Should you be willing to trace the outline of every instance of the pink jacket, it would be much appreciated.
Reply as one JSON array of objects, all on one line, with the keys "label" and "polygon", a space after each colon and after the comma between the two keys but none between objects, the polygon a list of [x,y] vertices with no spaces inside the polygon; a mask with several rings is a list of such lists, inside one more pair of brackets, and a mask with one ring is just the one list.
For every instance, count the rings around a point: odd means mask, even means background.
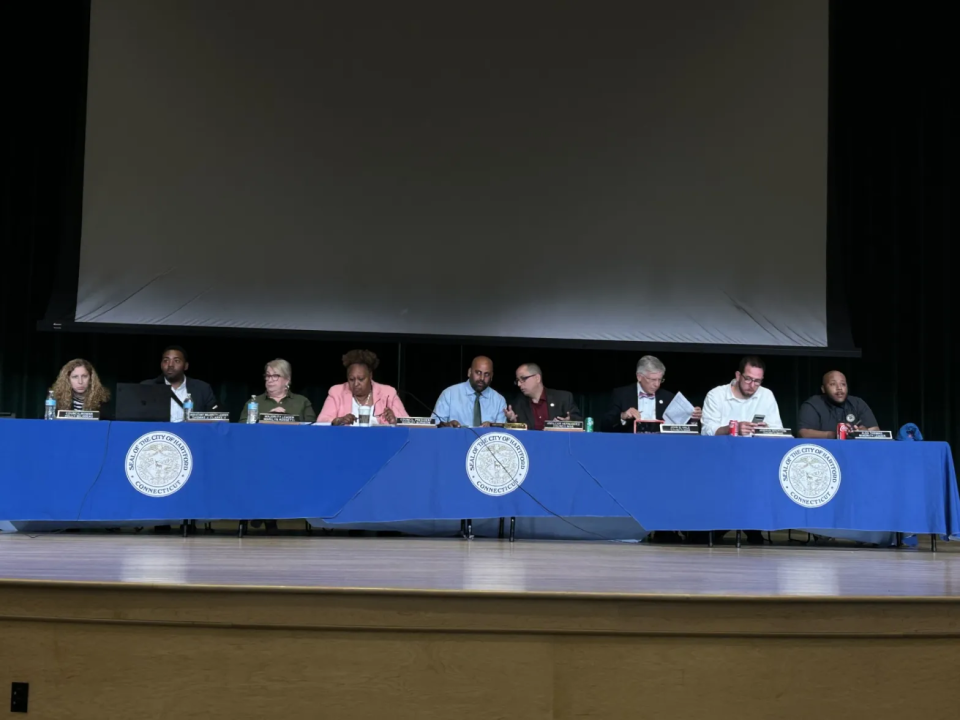
[{"label": "pink jacket", "polygon": [[[330,422],[351,412],[353,395],[348,384],[344,383],[330,388],[318,418],[318,422]],[[394,388],[390,386],[373,382],[373,414],[379,416],[387,408],[391,409],[396,417],[407,417],[408,415]]]}]

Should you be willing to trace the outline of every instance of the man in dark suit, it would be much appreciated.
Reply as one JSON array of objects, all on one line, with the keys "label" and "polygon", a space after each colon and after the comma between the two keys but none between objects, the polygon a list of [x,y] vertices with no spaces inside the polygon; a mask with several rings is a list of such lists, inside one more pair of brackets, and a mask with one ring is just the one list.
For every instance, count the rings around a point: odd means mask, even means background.
[{"label": "man in dark suit", "polygon": [[[611,404],[604,417],[603,430],[609,432],[634,432],[634,420],[662,420],[665,411],[674,397],[674,393],[666,390],[661,387],[665,374],[665,365],[655,356],[643,356],[636,366],[636,383],[613,391]],[[651,538],[652,542],[673,544],[683,542],[683,537],[677,531],[655,531]],[[690,535],[690,541],[706,542],[707,537],[705,533]],[[695,407],[690,422],[699,422],[702,412],[700,407]]]},{"label": "man in dark suit", "polygon": [[185,373],[190,368],[185,350],[178,346],[170,346],[164,350],[161,362],[161,373],[159,377],[143,381],[142,384],[168,385],[171,390],[171,422],[179,422],[184,420],[183,403],[189,393],[194,405],[194,412],[209,412],[217,409],[218,405],[217,400],[210,385],[200,380],[186,377]]},{"label": "man in dark suit", "polygon": [[[637,383],[613,390],[611,404],[603,419],[602,429],[607,432],[633,432],[635,420],[663,420],[663,415],[675,394],[661,387],[665,373],[665,365],[654,356],[643,356],[636,366]],[[698,422],[701,415],[701,407],[696,407],[690,422]]]},{"label": "man in dark suit", "polygon": [[582,414],[569,391],[546,389],[543,384],[542,370],[536,363],[526,363],[518,367],[515,372],[515,381],[520,393],[514,401],[505,411],[508,422],[521,422],[526,424],[528,429],[543,430],[545,422],[549,420],[582,420]]}]

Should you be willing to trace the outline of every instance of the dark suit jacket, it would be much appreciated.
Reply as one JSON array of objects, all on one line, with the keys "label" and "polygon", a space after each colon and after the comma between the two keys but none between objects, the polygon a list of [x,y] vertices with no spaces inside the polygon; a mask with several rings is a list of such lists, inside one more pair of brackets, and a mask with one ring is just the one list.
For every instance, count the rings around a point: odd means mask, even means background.
[{"label": "dark suit jacket", "polygon": [[[557,417],[564,417],[569,413],[571,420],[583,420],[583,415],[575,403],[572,393],[567,391],[545,388],[546,399],[548,404],[548,419],[552,420]],[[526,423],[529,430],[534,428],[534,420],[533,411],[529,398],[518,392],[511,403],[512,409],[516,413],[518,422]]]},{"label": "dark suit jacket", "polygon": [[[608,432],[633,432],[634,428],[632,421],[622,425],[620,417],[621,413],[631,408],[638,408],[638,398],[637,383],[632,383],[631,385],[615,389],[612,394],[611,403],[603,419],[602,430]],[[655,396],[656,418],[662,421],[664,412],[673,398],[675,394],[661,388],[656,391]]]},{"label": "dark suit jacket", "polygon": [[[217,409],[218,402],[210,385],[202,381],[191,377],[187,377],[187,387],[193,401],[195,412],[210,412]],[[166,383],[162,374],[156,378],[143,381],[141,384],[157,384],[162,385]],[[179,400],[171,389],[171,396],[179,402]]]}]

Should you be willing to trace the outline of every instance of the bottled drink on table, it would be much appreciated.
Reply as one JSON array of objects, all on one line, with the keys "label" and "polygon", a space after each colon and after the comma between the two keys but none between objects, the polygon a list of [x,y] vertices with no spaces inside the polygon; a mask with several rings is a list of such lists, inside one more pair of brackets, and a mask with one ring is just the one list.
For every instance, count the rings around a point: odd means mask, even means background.
[{"label": "bottled drink on table", "polygon": [[56,419],[56,400],[52,389],[50,389],[44,403],[44,420],[51,420]]},{"label": "bottled drink on table", "polygon": [[191,395],[188,393],[183,403],[184,419],[186,421],[190,421],[194,406]]},{"label": "bottled drink on table", "polygon": [[585,420],[585,432],[594,432],[594,421],[592,417],[587,417]]},{"label": "bottled drink on table", "polygon": [[258,403],[254,394],[248,402],[247,409],[247,424],[254,424],[258,422]]}]

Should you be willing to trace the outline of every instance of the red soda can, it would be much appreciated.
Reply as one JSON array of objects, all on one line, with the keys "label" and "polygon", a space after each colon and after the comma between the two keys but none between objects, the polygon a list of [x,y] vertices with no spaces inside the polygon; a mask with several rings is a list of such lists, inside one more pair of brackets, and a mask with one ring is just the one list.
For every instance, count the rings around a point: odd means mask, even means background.
[{"label": "red soda can", "polygon": [[734,436],[738,436],[739,422],[736,420],[731,420],[729,423],[730,435]]},{"label": "red soda can", "polygon": [[839,423],[837,427],[837,439],[842,440],[847,439],[847,435],[848,427],[845,423]]}]

